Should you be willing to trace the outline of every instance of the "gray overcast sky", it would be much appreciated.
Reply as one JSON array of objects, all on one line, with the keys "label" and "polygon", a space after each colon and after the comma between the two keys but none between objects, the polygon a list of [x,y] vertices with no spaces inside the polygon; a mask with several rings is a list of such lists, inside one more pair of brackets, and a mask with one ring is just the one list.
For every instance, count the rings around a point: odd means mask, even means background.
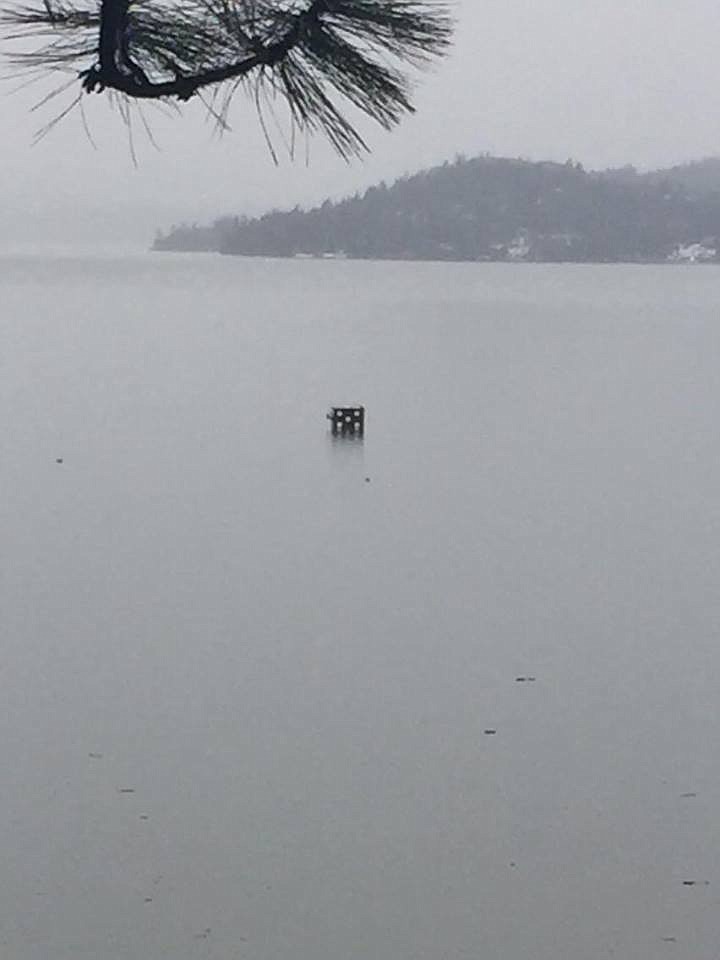
[{"label": "gray overcast sky", "polygon": [[257,213],[274,206],[306,205],[440,162],[459,152],[471,155],[481,152],[563,160],[571,155],[591,168],[631,162],[646,168],[720,153],[720,3],[714,0],[513,0],[456,0],[457,36],[451,56],[419,79],[416,97],[417,114],[391,133],[363,126],[374,152],[367,159],[347,165],[318,140],[311,142],[309,167],[303,158],[272,165],[252,108],[239,100],[231,117],[233,131],[218,142],[199,108],[188,109],[182,118],[152,120],[160,153],[137,131],[139,169],[133,167],[123,126],[101,96],[88,100],[88,115],[98,151],[86,140],[77,111],[36,147],[31,146],[33,132],[52,112],[28,113],[38,94],[30,90],[1,96],[0,107],[4,140],[0,186],[3,247],[32,243],[91,242],[100,238],[109,245],[146,246],[156,228],[181,220],[205,221],[224,213]]}]

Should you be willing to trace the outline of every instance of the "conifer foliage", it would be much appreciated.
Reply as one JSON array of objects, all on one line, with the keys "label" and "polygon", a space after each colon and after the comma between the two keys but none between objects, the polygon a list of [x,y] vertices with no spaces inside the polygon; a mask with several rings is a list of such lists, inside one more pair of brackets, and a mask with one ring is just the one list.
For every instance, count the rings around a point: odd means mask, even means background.
[{"label": "conifer foliage", "polygon": [[346,113],[350,104],[389,130],[412,108],[407,66],[422,67],[445,52],[451,40],[452,20],[444,0],[8,0],[1,17],[14,42],[11,58],[15,67],[33,72],[54,71],[75,73],[84,93],[108,90],[135,101],[160,100],[186,101],[205,94],[217,118],[224,123],[232,96],[244,86],[258,105],[286,102],[293,130],[324,133],[341,155],[348,157],[367,148]]}]

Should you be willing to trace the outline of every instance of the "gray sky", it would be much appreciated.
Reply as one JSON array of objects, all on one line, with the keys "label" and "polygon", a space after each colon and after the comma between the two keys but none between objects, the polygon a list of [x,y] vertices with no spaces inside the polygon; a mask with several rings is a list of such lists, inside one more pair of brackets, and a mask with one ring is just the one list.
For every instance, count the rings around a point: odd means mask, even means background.
[{"label": "gray sky", "polygon": [[50,107],[31,115],[28,110],[39,95],[31,90],[11,95],[9,82],[0,101],[4,137],[0,191],[3,248],[30,243],[93,242],[100,236],[107,245],[146,246],[156,228],[181,220],[207,221],[223,213],[256,213],[275,206],[314,203],[441,162],[459,152],[471,155],[483,152],[563,160],[571,156],[592,167],[632,162],[646,168],[720,153],[720,4],[713,0],[617,0],[456,0],[457,34],[452,56],[419,78],[416,98],[417,114],[392,133],[364,125],[373,152],[369,158],[347,165],[318,140],[311,142],[309,167],[303,157],[273,166],[251,106],[238,101],[231,117],[233,131],[218,142],[199,108],[189,108],[182,118],[152,120],[160,152],[137,130],[138,170],[132,165],[125,129],[101,96],[88,99],[88,114],[98,151],[86,139],[77,111],[36,147],[30,146],[35,129],[52,116]]}]

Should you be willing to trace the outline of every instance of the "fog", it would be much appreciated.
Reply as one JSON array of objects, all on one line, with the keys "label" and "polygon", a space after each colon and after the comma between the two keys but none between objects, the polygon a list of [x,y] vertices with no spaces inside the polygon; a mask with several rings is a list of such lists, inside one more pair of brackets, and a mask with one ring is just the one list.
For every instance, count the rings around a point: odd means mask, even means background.
[{"label": "fog", "polygon": [[[598,6],[569,0],[457,0],[457,39],[449,57],[417,79],[416,113],[391,134],[362,123],[372,154],[348,165],[318,139],[274,165],[252,106],[238,99],[223,138],[196,103],[180,118],[147,111],[157,149],[136,123],[134,141],[102,95],[86,99],[89,138],[77,110],[34,147],[34,134],[67,100],[32,111],[49,86],[5,90],[0,188],[0,411],[1,640],[6,727],[1,743],[0,940],[6,960],[368,960],[598,960],[717,960],[718,812],[717,717],[720,446],[718,442],[718,267],[386,263],[328,257],[283,260],[145,253],[157,227],[334,198],[462,154],[484,153],[650,168],[719,153],[718,0],[611,0]],[[331,436],[324,417],[328,403],[367,405],[365,437]]]},{"label": "fog", "polygon": [[457,153],[492,153],[562,160],[571,156],[594,168],[631,162],[647,168],[718,153],[720,138],[720,67],[716,54],[720,9],[712,0],[691,0],[681,5],[664,0],[611,0],[601,5],[578,4],[569,0],[456,0],[457,34],[451,56],[417,79],[416,114],[391,133],[361,124],[373,152],[364,160],[346,164],[321,141],[314,139],[293,163],[281,154],[279,166],[273,164],[251,104],[238,100],[231,116],[232,131],[220,139],[199,104],[188,108],[181,119],[147,111],[159,149],[154,148],[138,125],[135,133],[136,167],[123,125],[102,96],[87,97],[86,112],[97,150],[87,138],[77,110],[37,146],[32,146],[34,132],[54,115],[52,105],[30,112],[47,88],[40,85],[16,92],[8,80],[0,106],[4,134],[0,204],[3,214],[2,246],[77,244],[116,247],[146,247],[155,229],[179,220],[207,220],[224,213],[256,213],[275,206],[310,204],[443,161]]}]

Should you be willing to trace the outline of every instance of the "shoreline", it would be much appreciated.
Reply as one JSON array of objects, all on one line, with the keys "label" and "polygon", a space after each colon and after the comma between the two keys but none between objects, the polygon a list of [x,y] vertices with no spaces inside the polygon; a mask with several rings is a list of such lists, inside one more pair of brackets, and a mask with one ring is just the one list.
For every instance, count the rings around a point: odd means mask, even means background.
[{"label": "shoreline", "polygon": [[147,252],[206,256],[213,255],[224,257],[253,260],[278,260],[300,262],[343,262],[388,263],[485,264],[517,266],[548,265],[582,266],[586,265],[599,266],[629,265],[642,266],[695,267],[720,266],[720,258],[709,260],[681,260],[662,258],[589,260],[569,259],[529,259],[491,258],[471,259],[467,258],[397,257],[364,257],[347,255],[341,256],[317,254],[295,254],[287,255],[267,253],[248,254],[217,250],[195,250],[189,249],[151,246]]}]

